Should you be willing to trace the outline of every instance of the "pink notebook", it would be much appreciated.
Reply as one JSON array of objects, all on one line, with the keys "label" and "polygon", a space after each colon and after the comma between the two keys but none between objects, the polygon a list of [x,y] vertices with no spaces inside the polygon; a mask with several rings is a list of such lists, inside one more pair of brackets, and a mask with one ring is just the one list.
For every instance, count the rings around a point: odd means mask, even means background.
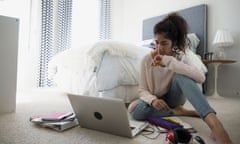
[{"label": "pink notebook", "polygon": [[49,114],[48,114],[41,117],[43,121],[44,120],[51,121],[55,121],[62,120],[68,117],[69,116],[73,115],[73,113],[71,112],[54,112]]}]

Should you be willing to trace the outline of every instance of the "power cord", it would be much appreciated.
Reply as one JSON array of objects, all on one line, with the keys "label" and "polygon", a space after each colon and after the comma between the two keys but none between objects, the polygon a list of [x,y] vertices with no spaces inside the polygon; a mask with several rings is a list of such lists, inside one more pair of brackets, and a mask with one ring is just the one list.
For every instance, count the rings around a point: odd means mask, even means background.
[{"label": "power cord", "polygon": [[147,138],[152,140],[157,139],[160,135],[162,133],[167,133],[167,131],[165,129],[163,130],[158,127],[154,125],[149,125],[148,127],[144,129],[141,133],[141,135]]}]

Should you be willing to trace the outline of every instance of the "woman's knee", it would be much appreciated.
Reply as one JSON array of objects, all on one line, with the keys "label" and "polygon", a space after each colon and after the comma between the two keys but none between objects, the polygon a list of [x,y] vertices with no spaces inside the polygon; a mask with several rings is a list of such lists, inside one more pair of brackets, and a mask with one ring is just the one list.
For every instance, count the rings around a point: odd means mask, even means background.
[{"label": "woman's knee", "polygon": [[145,110],[145,108],[147,105],[146,103],[139,99],[140,100],[136,100],[131,103],[128,108],[129,113],[130,113],[133,118],[133,119],[140,120],[146,120],[148,116],[148,114]]},{"label": "woman's knee", "polygon": [[189,85],[196,84],[193,79],[190,78],[186,76],[180,74],[176,74],[173,76],[172,83],[172,84],[185,85],[186,84],[188,85],[191,84]]}]

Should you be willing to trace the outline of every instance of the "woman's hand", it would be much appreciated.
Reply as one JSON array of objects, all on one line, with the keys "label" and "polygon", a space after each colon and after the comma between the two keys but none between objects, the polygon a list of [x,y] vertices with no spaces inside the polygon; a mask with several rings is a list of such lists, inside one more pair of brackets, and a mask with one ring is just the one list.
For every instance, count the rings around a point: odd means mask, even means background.
[{"label": "woman's hand", "polygon": [[163,66],[162,61],[163,55],[158,54],[156,51],[151,54],[152,56],[152,62],[151,66],[160,66],[164,67],[164,64]]},{"label": "woman's hand", "polygon": [[156,55],[153,57],[152,66],[161,66],[162,56],[163,55]]},{"label": "woman's hand", "polygon": [[166,102],[164,100],[160,99],[156,99],[152,101],[152,106],[158,110],[161,111],[166,110],[164,111],[169,111],[170,109]]}]

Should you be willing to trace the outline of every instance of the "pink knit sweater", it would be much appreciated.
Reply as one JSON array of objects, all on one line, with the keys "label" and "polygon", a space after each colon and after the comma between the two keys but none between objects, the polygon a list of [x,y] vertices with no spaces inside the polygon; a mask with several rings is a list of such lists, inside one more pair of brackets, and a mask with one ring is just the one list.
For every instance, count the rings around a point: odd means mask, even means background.
[{"label": "pink knit sweater", "polygon": [[139,94],[140,98],[146,102],[151,105],[152,101],[158,97],[162,96],[168,92],[172,78],[175,73],[180,74],[187,76],[191,78],[198,83],[203,83],[205,80],[205,73],[193,66],[189,65],[190,61],[190,60],[183,56],[181,61],[177,60],[175,57],[171,56],[164,55],[162,61],[165,66],[166,64],[166,67],[156,66],[151,66],[152,60],[151,54],[147,54],[143,59],[141,65],[141,70],[139,88]]}]

